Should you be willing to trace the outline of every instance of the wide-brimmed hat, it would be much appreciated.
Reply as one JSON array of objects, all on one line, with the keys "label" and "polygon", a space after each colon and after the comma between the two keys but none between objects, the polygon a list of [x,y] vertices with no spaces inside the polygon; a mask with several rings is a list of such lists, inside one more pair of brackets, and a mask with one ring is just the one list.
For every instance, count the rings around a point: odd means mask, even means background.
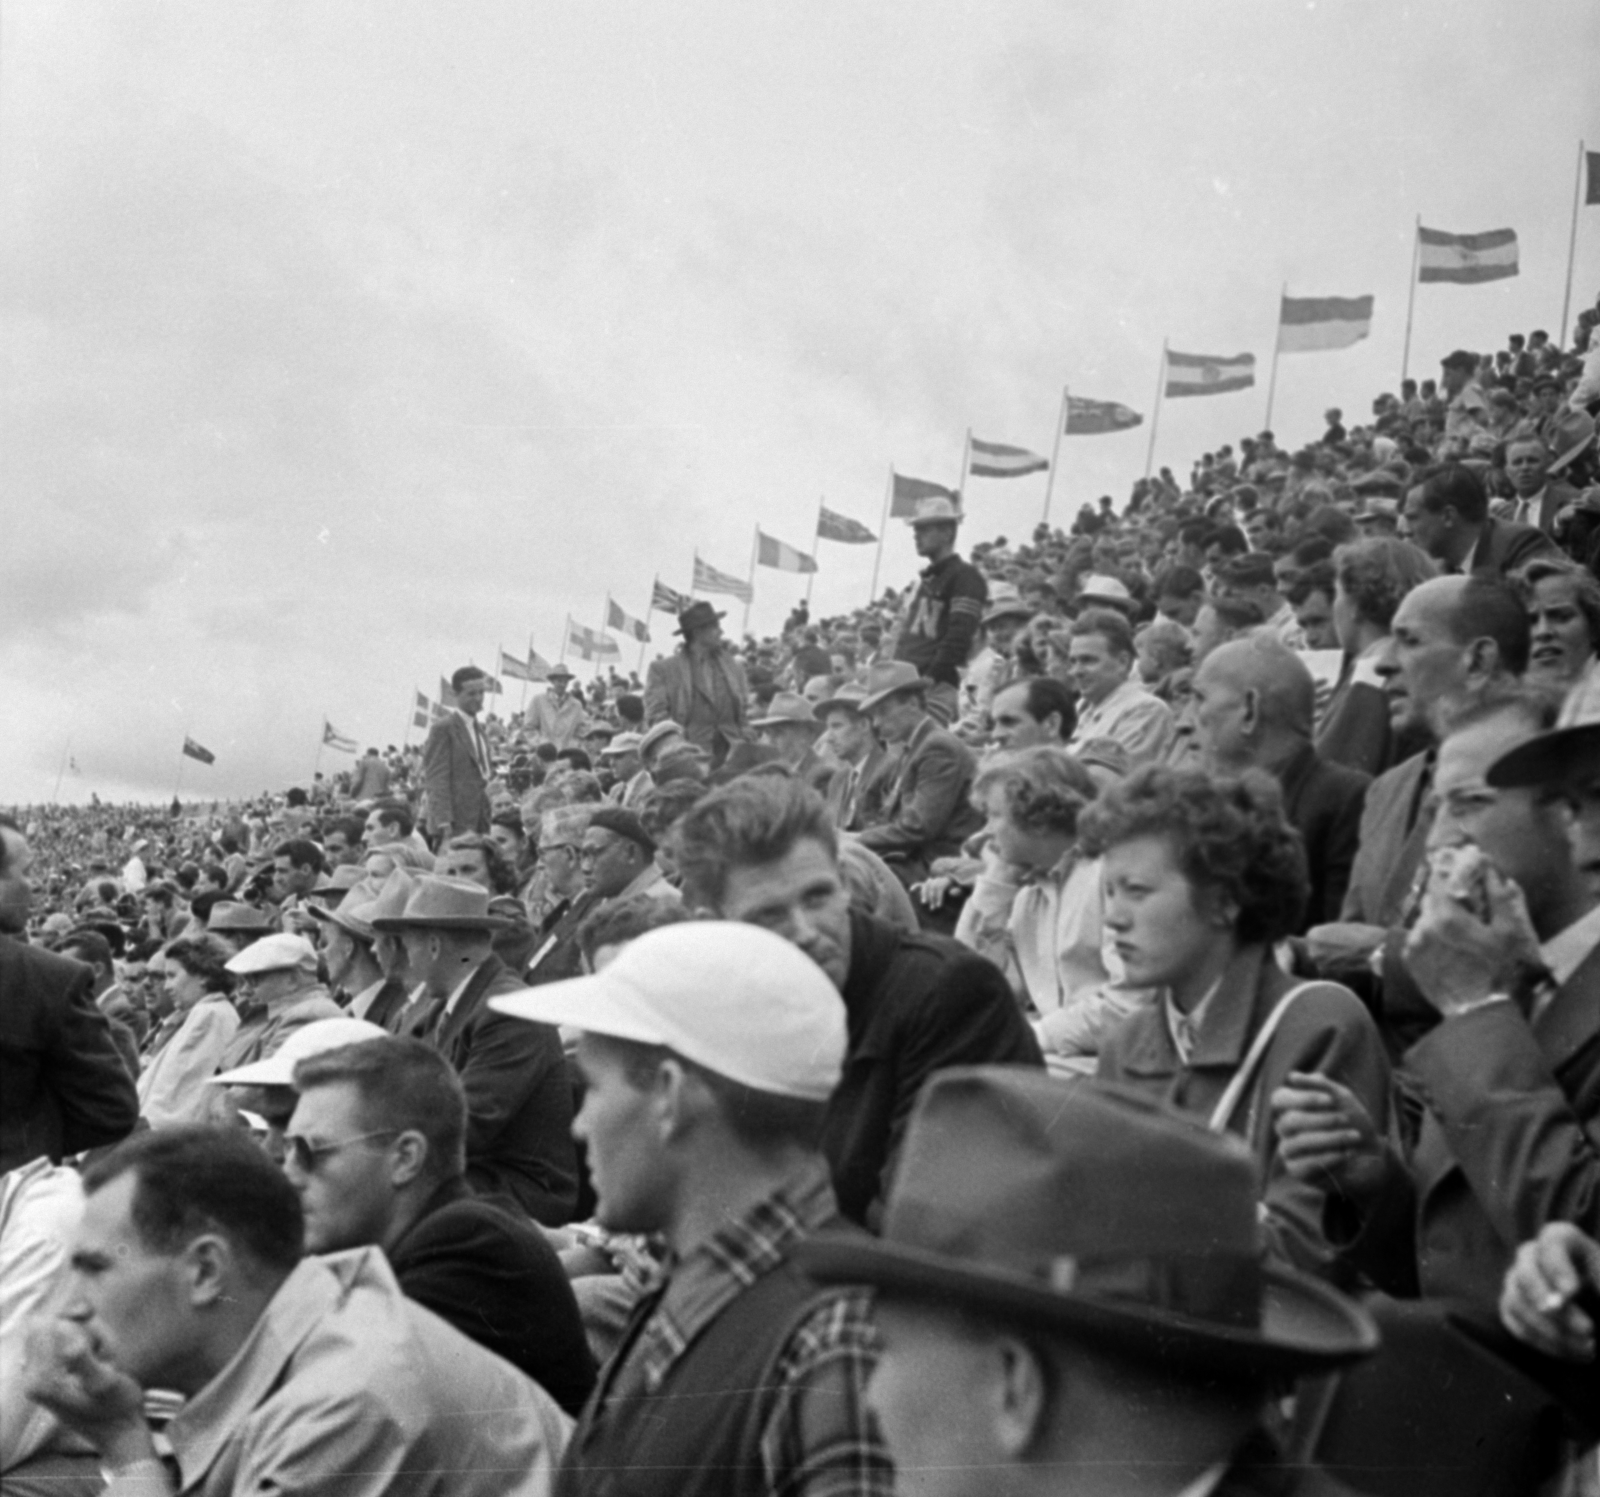
[{"label": "wide-brimmed hat", "polygon": [[1016,587],[1010,584],[996,584],[990,588],[988,604],[980,620],[985,625],[1002,618],[1013,617],[1030,618],[1035,610],[1022,599]]},{"label": "wide-brimmed hat", "polygon": [[207,1078],[211,1084],[268,1086],[273,1085],[292,1086],[294,1067],[303,1060],[346,1045],[391,1037],[384,1029],[366,1020],[347,1016],[317,1020],[292,1031],[274,1054],[253,1063]]},{"label": "wide-brimmed hat", "polygon": [[945,495],[936,495],[917,501],[914,511],[907,519],[909,524],[914,527],[930,524],[960,524],[965,519],[957,498]]},{"label": "wide-brimmed hat", "polygon": [[1553,455],[1547,471],[1553,473],[1561,472],[1578,458],[1595,439],[1596,421],[1583,411],[1565,410],[1555,417],[1546,429],[1545,436],[1546,443]]},{"label": "wide-brimmed hat", "polygon": [[696,630],[720,622],[726,613],[717,610],[708,602],[700,600],[694,602],[678,615],[677,633],[687,637]]},{"label": "wide-brimmed hat", "polygon": [[512,923],[509,919],[488,914],[489,891],[467,879],[438,875],[424,875],[415,880],[415,886],[399,915],[381,916],[371,922],[375,931],[398,933],[410,929],[469,930],[488,931],[509,928]]},{"label": "wide-brimmed hat", "polygon": [[864,685],[866,695],[859,705],[859,710],[865,713],[895,693],[912,689],[929,690],[936,684],[922,675],[913,664],[903,661],[878,662],[868,668]]},{"label": "wide-brimmed hat", "polygon": [[1378,1332],[1366,1313],[1344,1296],[1292,1270],[1265,1263],[1258,1219],[1259,1184],[1253,1157],[1242,1141],[1130,1091],[1085,1081],[1067,1081],[1024,1066],[949,1068],[930,1079],[913,1112],[885,1212],[881,1238],[819,1236],[797,1247],[797,1260],[822,1283],[866,1283],[886,1294],[961,1306],[1038,1330],[1208,1372],[1264,1375],[1329,1368],[1375,1351]]},{"label": "wide-brimmed hat", "polygon": [[811,704],[801,695],[791,692],[779,692],[772,699],[764,716],[750,720],[749,726],[758,730],[775,726],[800,725],[819,733],[822,727]]},{"label": "wide-brimmed hat", "polygon": [[219,902],[211,909],[205,928],[212,932],[267,932],[273,929],[272,920],[264,910],[244,902]]},{"label": "wide-brimmed hat", "polygon": [[[332,909],[313,905],[306,906],[307,913],[322,922],[335,924],[363,940],[371,941],[376,933],[371,923],[374,914],[384,916],[401,913],[413,881],[396,868],[384,882],[368,876],[352,887],[338,905]],[[384,902],[383,894],[398,873],[403,878],[395,896]]]},{"label": "wide-brimmed hat", "polygon": [[1569,693],[1554,728],[1508,750],[1486,771],[1487,784],[1497,788],[1520,788],[1565,785],[1600,777],[1600,668],[1592,667]]},{"label": "wide-brimmed hat", "polygon": [[562,663],[559,662],[547,668],[545,675],[546,681],[562,678],[569,680],[574,679],[574,673]]},{"label": "wide-brimmed hat", "polygon": [[365,878],[365,870],[361,864],[341,864],[319,879],[310,894],[314,897],[334,894],[345,895]]},{"label": "wide-brimmed hat", "polygon": [[1077,599],[1079,603],[1102,604],[1119,609],[1125,609],[1131,606],[1134,600],[1126,585],[1120,579],[1104,574],[1091,574],[1083,578],[1078,588]]},{"label": "wide-brimmed hat", "polygon": [[858,715],[862,710],[862,705],[868,694],[867,686],[852,680],[838,687],[833,696],[814,705],[813,711],[819,720],[825,720],[829,713],[835,710],[845,710]]},{"label": "wide-brimmed hat", "polygon": [[683,727],[672,719],[664,719],[648,729],[640,739],[639,750],[642,757],[647,756],[654,747],[665,739],[674,735],[681,737],[685,734]]},{"label": "wide-brimmed hat", "polygon": [[623,731],[615,734],[608,745],[601,752],[601,757],[618,757],[632,750],[639,750],[642,746],[642,734],[630,731]]}]

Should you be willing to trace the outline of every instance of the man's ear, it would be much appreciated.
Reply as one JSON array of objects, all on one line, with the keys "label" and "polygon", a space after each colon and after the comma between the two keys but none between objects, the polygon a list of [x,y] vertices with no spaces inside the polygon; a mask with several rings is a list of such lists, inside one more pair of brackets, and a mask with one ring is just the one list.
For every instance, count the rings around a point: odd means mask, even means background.
[{"label": "man's ear", "polygon": [[417,1130],[405,1130],[399,1134],[393,1147],[393,1159],[389,1173],[391,1186],[398,1188],[411,1184],[424,1172],[429,1157],[429,1146],[425,1137]]},{"label": "man's ear", "polygon": [[197,1309],[212,1308],[230,1295],[233,1288],[234,1255],[232,1247],[224,1237],[216,1233],[207,1233],[193,1239],[182,1252],[181,1263],[191,1306]]},{"label": "man's ear", "polygon": [[992,1347],[989,1415],[994,1438],[1001,1452],[1014,1461],[1022,1458],[1035,1447],[1051,1408],[1051,1372],[1037,1351],[1021,1338],[1007,1335],[996,1338]]}]

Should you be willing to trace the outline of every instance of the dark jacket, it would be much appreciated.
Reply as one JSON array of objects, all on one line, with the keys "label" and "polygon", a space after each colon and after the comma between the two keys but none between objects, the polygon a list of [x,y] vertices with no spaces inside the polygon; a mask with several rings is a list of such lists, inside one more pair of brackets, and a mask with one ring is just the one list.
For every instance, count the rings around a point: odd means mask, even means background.
[{"label": "dark jacket", "polygon": [[1376,779],[1368,787],[1361,816],[1358,845],[1341,914],[1343,920],[1385,926],[1397,923],[1425,851],[1435,812],[1431,792],[1434,756],[1431,751],[1415,754]]},{"label": "dark jacket", "polygon": [[914,664],[923,676],[941,684],[959,685],[959,672],[967,662],[987,598],[987,582],[977,568],[953,553],[923,570],[917,590],[897,642],[894,658]]},{"label": "dark jacket", "polygon": [[1361,816],[1370,776],[1324,759],[1308,744],[1278,772],[1286,818],[1302,835],[1312,889],[1301,929],[1339,919],[1359,840]]},{"label": "dark jacket", "polygon": [[644,699],[647,723],[651,726],[669,719],[683,727],[685,739],[713,756],[719,764],[731,743],[751,737],[745,722],[749,689],[744,666],[725,649],[710,658],[709,666],[721,672],[728,700],[720,702],[695,681],[694,672],[687,650],[681,649],[669,657],[652,662],[648,672]]},{"label": "dark jacket", "polygon": [[133,1079],[117,1052],[106,1016],[98,1009],[92,994],[94,974],[90,967],[0,934],[0,1174],[45,1155],[54,1162],[93,1147],[116,1143],[128,1135],[138,1121],[139,1105]]},{"label": "dark jacket", "polygon": [[1539,555],[1560,556],[1550,536],[1534,526],[1501,521],[1489,517],[1461,571],[1505,577]]},{"label": "dark jacket", "polygon": [[860,842],[887,860],[904,862],[920,873],[937,857],[957,855],[966,839],[982,827],[984,817],[971,806],[970,793],[977,764],[972,752],[963,742],[925,716],[905,746],[904,757],[883,801],[883,820],[861,829]]},{"label": "dark jacket", "polygon": [[988,960],[942,936],[907,934],[858,912],[851,913],[851,960],[843,990],[849,1036],[842,1077],[828,1106],[822,1139],[841,1213],[860,1224],[874,1226],[915,1098],[929,1075],[948,1066],[980,1064],[1044,1064],[1036,1040],[1001,972]]},{"label": "dark jacket", "polygon": [[859,766],[844,764],[833,771],[823,795],[834,824],[841,830],[855,831],[879,819],[884,798],[891,787],[898,769],[900,750],[889,751],[875,741]]},{"label": "dark jacket", "polygon": [[487,832],[490,821],[490,805],[486,782],[477,760],[470,731],[460,713],[450,711],[431,726],[423,747],[422,763],[429,827],[435,830],[448,823],[452,835],[473,832]]},{"label": "dark jacket", "polygon": [[596,1371],[571,1284],[553,1248],[539,1229],[489,1201],[473,1197],[462,1180],[441,1184],[418,1219],[385,1251],[404,1293],[446,1320],[465,1335],[512,1364],[540,1384],[568,1414],[577,1414],[593,1389]]},{"label": "dark jacket", "polygon": [[501,1015],[488,1007],[489,997],[519,990],[525,985],[492,954],[474,973],[452,1012],[445,1015],[442,999],[423,1021],[419,1032],[448,1059],[461,1078],[468,1104],[467,1181],[481,1195],[506,1194],[544,1226],[559,1226],[569,1221],[577,1196],[576,1158],[571,1134],[572,1092],[556,1027]]}]

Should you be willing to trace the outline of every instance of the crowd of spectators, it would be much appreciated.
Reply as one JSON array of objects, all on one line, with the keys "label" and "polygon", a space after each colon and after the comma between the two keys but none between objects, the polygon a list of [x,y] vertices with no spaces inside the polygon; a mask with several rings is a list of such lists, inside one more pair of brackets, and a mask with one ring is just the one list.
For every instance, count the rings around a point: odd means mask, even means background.
[{"label": "crowd of spectators", "polygon": [[0,1475],[4,1492],[456,1491],[874,1493],[1005,1488],[1185,1494],[1333,1490],[1596,1493],[1600,1482],[1600,458],[1600,343],[1592,310],[1565,351],[1537,332],[1487,356],[1463,352],[1294,451],[1264,431],[1083,509],[1071,528],[962,547],[960,502],[929,499],[910,517],[923,572],[855,613],[814,621],[800,607],[777,639],[729,641],[712,603],[687,606],[672,655],[579,688],[561,667],[522,712],[490,711],[486,673],[462,666],[425,740],[248,803],[17,807],[0,818]]}]

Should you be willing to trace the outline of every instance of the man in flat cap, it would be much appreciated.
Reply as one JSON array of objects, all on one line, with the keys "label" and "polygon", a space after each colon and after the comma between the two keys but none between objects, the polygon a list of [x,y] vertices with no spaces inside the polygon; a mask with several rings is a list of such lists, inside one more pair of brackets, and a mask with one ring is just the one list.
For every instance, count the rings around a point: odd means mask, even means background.
[{"label": "man in flat cap", "polygon": [[715,767],[721,765],[733,743],[749,738],[745,714],[749,688],[744,669],[727,648],[721,625],[723,614],[703,600],[694,602],[679,615],[678,630],[684,642],[672,657],[655,660],[649,668],[645,694],[646,720],[652,727],[668,719],[680,725],[684,738],[709,755]]},{"label": "man in flat cap", "polygon": [[1328,1494],[1345,1490],[1311,1467],[1286,1468],[1266,1431],[1271,1401],[1297,1375],[1329,1371],[1374,1351],[1377,1332],[1361,1309],[1321,1284],[1261,1259],[1253,1163],[1237,1141],[1116,1089],[1004,1066],[943,1071],[923,1091],[888,1203],[882,1238],[816,1238],[799,1246],[798,1258],[821,1283],[872,1286],[884,1348],[868,1391],[904,1490],[941,1497],[1074,1493],[1074,1497],[1232,1497],[1245,1493]]}]

